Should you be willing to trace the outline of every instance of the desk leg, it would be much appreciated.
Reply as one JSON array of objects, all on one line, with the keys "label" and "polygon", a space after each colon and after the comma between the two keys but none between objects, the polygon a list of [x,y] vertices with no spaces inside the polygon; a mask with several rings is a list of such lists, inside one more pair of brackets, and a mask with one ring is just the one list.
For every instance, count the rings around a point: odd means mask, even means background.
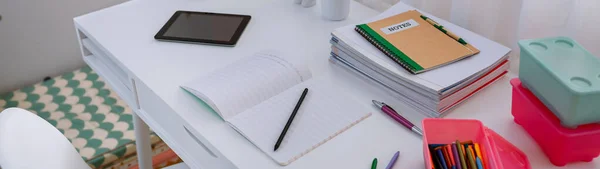
[{"label": "desk leg", "polygon": [[138,159],[138,163],[139,169],[152,169],[152,152],[150,140],[150,133],[149,128],[145,122],[134,112],[133,114],[134,130],[135,130],[136,146]]}]

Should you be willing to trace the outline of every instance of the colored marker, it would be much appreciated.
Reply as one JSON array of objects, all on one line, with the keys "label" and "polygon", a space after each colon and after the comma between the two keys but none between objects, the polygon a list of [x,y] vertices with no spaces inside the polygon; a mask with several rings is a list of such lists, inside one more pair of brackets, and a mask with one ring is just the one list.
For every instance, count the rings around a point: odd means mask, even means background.
[{"label": "colored marker", "polygon": [[482,162],[478,156],[476,159],[477,169],[484,169],[482,165]]},{"label": "colored marker", "polygon": [[441,146],[445,146],[445,144],[429,144],[429,147],[432,148],[436,148]]},{"label": "colored marker", "polygon": [[451,161],[446,150],[445,151],[445,146],[442,146],[441,148],[440,146],[443,156],[444,154],[444,158],[446,162],[446,166],[450,169],[452,165],[451,162]]},{"label": "colored marker", "polygon": [[432,164],[431,169],[435,169],[435,164],[433,162],[431,152],[430,154],[430,158],[429,158],[431,166]]},{"label": "colored marker", "polygon": [[476,168],[476,166],[474,154],[473,150],[471,145],[470,144],[466,150],[467,152],[467,157],[469,161],[471,168]]},{"label": "colored marker", "polygon": [[443,169],[448,169],[448,168],[445,161],[444,156],[442,152],[442,149],[438,147],[437,149],[436,147],[436,151],[438,155],[438,158],[440,159],[439,161],[443,164],[441,164]]},{"label": "colored marker", "polygon": [[474,143],[472,142],[474,141],[471,140],[467,141],[461,142],[461,144],[466,145],[471,145]]},{"label": "colored marker", "polygon": [[478,143],[473,144],[475,145],[475,150],[478,152],[476,152],[478,157],[481,159],[482,166],[484,166],[485,168],[489,168],[486,165],[485,160],[486,158],[484,157],[484,153],[482,152],[480,147]]},{"label": "colored marker", "polygon": [[399,151],[397,151],[392,158],[386,167],[386,169],[391,169],[393,167],[397,160],[399,156]]},{"label": "colored marker", "polygon": [[465,155],[464,148],[460,143],[458,140],[456,141],[457,149],[459,156],[462,168],[465,169],[469,168],[468,167],[468,166],[465,159]]},{"label": "colored marker", "polygon": [[[438,169],[443,169],[442,164],[440,161],[440,158],[436,155],[434,156],[435,164],[435,168]],[[437,154],[436,151],[433,151],[434,154]]]},{"label": "colored marker", "polygon": [[372,163],[371,169],[376,169],[377,167],[377,158],[374,158],[373,162]]},{"label": "colored marker", "polygon": [[437,154],[436,151],[432,148],[429,149],[431,157],[433,161],[433,165],[435,169],[442,169],[441,164],[438,157],[437,158]]},{"label": "colored marker", "polygon": [[452,149],[455,161],[455,163],[458,169],[463,169],[460,161],[459,155],[457,149],[456,143],[453,143],[452,145]]},{"label": "colored marker", "polygon": [[455,160],[454,160],[452,151],[451,146],[449,143],[446,147],[446,150],[445,148],[447,155],[448,153],[448,157],[451,159],[449,161],[451,162],[450,166],[452,167],[450,168],[455,168],[456,166]]}]

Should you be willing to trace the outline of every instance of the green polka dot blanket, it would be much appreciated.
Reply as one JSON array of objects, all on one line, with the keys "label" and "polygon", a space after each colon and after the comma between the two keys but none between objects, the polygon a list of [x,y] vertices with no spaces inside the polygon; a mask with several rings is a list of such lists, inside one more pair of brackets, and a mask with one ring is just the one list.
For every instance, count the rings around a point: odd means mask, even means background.
[{"label": "green polka dot blanket", "polygon": [[[0,95],[0,111],[10,107],[19,107],[35,113],[53,125],[69,139],[82,157],[94,168],[100,168],[131,155],[135,155],[134,134],[131,109],[122,101],[96,73],[88,67],[80,69],[46,81],[11,92]],[[153,142],[159,142],[154,134]]]}]

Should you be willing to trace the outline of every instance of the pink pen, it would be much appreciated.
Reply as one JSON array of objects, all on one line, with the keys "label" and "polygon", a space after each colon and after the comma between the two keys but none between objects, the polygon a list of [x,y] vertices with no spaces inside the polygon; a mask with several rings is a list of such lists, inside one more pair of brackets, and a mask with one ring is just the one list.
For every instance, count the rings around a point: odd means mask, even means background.
[{"label": "pink pen", "polygon": [[377,100],[372,100],[373,103],[385,113],[398,122],[407,128],[411,129],[414,132],[422,136],[422,130],[413,124],[405,118],[400,115],[393,109],[389,106],[382,102],[376,101]]}]

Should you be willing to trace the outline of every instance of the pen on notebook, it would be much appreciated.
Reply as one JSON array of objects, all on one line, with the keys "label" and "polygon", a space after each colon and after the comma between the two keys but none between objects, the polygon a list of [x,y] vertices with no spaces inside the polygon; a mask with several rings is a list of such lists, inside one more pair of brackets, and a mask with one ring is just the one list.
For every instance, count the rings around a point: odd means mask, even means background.
[{"label": "pen on notebook", "polygon": [[307,94],[308,90],[308,88],[305,88],[296,105],[285,126],[280,135],[274,147],[274,151],[276,151],[280,146],[280,145],[286,134],[300,107],[304,99]]},{"label": "pen on notebook", "polygon": [[377,167],[377,161],[378,163],[377,158],[374,158],[373,163],[372,161],[371,169],[376,169]]},{"label": "pen on notebook", "polygon": [[396,162],[399,156],[399,151],[397,151],[392,158],[386,167],[386,169],[392,169],[392,168]]},{"label": "pen on notebook", "polygon": [[421,133],[423,133],[421,129],[416,126],[408,120],[400,115],[393,109],[389,106],[382,102],[376,101],[377,100],[372,100],[373,103],[385,113],[404,126],[410,129],[421,136],[424,135]]},{"label": "pen on notebook", "polygon": [[441,25],[434,21],[430,18],[427,17],[423,15],[421,15],[422,20],[423,19],[447,35],[454,39],[460,43],[464,45],[467,45],[467,43],[466,41],[455,34],[445,29]]}]

